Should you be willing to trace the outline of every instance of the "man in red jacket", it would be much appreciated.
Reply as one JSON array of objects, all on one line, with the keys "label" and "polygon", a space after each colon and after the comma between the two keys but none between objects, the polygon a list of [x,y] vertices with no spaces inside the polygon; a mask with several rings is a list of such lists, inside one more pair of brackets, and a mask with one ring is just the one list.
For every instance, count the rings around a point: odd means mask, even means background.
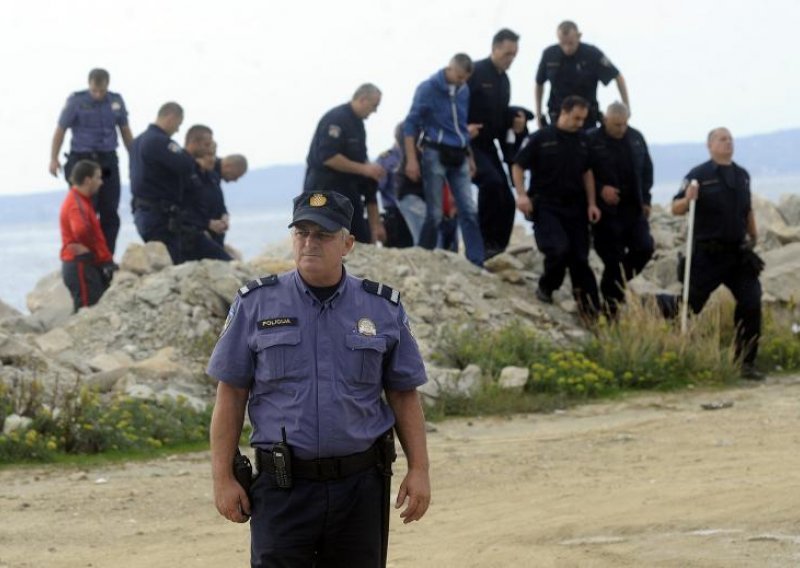
[{"label": "man in red jacket", "polygon": [[62,246],[60,256],[62,263],[62,277],[73,298],[75,312],[81,307],[95,305],[109,285],[116,266],[114,263],[92,203],[92,198],[99,190],[102,184],[102,170],[98,163],[88,160],[81,160],[73,168],[70,179],[72,185],[61,207],[60,214],[60,227],[62,238]]}]

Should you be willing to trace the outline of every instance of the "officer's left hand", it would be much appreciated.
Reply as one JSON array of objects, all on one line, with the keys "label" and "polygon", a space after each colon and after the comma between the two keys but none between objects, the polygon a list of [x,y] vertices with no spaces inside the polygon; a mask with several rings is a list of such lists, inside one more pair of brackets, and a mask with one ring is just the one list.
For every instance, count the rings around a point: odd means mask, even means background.
[{"label": "officer's left hand", "polygon": [[380,242],[385,243],[387,238],[386,232],[383,223],[379,222],[372,227],[371,226],[372,237],[373,243]]},{"label": "officer's left hand", "polygon": [[618,189],[612,186],[608,185],[603,185],[601,192],[601,197],[607,204],[612,205],[616,205],[620,202],[619,193],[620,193]]},{"label": "officer's left hand", "polygon": [[470,178],[474,178],[477,172],[477,167],[474,158],[471,156],[469,156],[468,163],[469,172]]},{"label": "officer's left hand", "polygon": [[652,208],[650,205],[643,205],[643,212],[646,218],[649,219],[651,214]]},{"label": "officer's left hand", "polygon": [[398,509],[402,506],[404,502],[408,502],[405,508],[400,514],[404,524],[419,520],[423,517],[427,510],[430,503],[431,494],[430,481],[428,470],[412,469],[407,473],[400,486],[394,508]]},{"label": "officer's left hand", "polygon": [[601,212],[599,208],[595,205],[590,205],[588,208],[588,218],[590,222],[594,224],[600,220],[601,216]]}]

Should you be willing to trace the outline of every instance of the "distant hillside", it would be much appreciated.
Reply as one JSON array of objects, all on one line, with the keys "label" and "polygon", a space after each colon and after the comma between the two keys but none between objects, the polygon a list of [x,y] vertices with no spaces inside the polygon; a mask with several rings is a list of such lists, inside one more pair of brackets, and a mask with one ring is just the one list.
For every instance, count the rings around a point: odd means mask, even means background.
[{"label": "distant hillside", "polygon": [[[266,212],[274,208],[284,210],[292,197],[298,194],[302,186],[305,166],[301,164],[274,166],[252,170],[238,182],[225,185],[226,200],[232,213],[259,211]],[[754,178],[800,177],[800,161],[797,150],[800,146],[800,128],[736,139],[736,161],[748,169]],[[688,144],[652,144],[650,148],[655,167],[656,184],[668,184],[672,189],[691,167],[706,160],[708,156],[704,142]],[[0,224],[12,224],[47,221],[56,218],[64,193],[57,191],[24,195],[0,196]],[[120,213],[123,218],[130,218],[130,194],[127,185],[123,190]]]},{"label": "distant hillside", "polygon": [[[779,177],[800,175],[800,160],[798,150],[800,146],[800,129],[787,130],[735,139],[735,160],[749,171],[752,177]],[[681,179],[692,167],[708,159],[708,154],[705,142],[677,144],[652,144],[650,149],[654,164],[656,183],[666,183]]]}]

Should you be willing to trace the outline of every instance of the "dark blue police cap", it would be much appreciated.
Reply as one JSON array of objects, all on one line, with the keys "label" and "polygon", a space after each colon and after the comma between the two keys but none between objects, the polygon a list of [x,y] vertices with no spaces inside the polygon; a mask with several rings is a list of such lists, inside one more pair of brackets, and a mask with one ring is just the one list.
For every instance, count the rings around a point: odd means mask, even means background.
[{"label": "dark blue police cap", "polygon": [[345,228],[350,230],[354,207],[348,198],[339,193],[331,191],[315,191],[301,194],[294,199],[294,209],[292,222],[289,227],[293,226],[300,221],[308,221],[318,224],[327,231],[333,232]]}]

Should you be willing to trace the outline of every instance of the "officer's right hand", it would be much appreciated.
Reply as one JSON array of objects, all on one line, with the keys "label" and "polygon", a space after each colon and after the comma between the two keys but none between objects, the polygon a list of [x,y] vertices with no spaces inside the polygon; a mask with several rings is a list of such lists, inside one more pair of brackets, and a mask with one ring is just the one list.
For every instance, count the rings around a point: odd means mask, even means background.
[{"label": "officer's right hand", "polygon": [[532,215],[533,211],[533,205],[530,199],[527,195],[523,194],[524,195],[517,195],[516,200],[516,205],[517,209],[521,211],[524,215],[528,216]]},{"label": "officer's right hand", "polygon": [[50,161],[49,167],[49,171],[52,176],[57,177],[58,177],[58,174],[61,170],[61,166],[58,160],[56,159]]},{"label": "officer's right hand", "polygon": [[483,128],[483,124],[477,123],[471,123],[467,125],[469,135],[471,139],[475,138],[480,134],[480,130]]},{"label": "officer's right hand", "polygon": [[620,191],[616,188],[612,186],[608,185],[603,185],[601,192],[601,197],[607,204],[612,205],[617,205],[620,200],[619,195]]},{"label": "officer's right hand", "polygon": [[405,175],[413,182],[418,182],[421,177],[419,162],[415,159],[408,159],[405,168]]},{"label": "officer's right hand", "polygon": [[374,181],[378,182],[386,175],[386,171],[383,167],[378,164],[374,163],[364,163],[363,173],[364,177],[367,177],[374,180]]},{"label": "officer's right hand", "polygon": [[539,128],[544,128],[548,126],[548,124],[546,115],[540,112],[537,116],[537,121]]},{"label": "officer's right hand", "polygon": [[216,507],[220,514],[230,521],[238,523],[243,523],[248,521],[251,514],[250,502],[245,491],[237,481],[233,477],[223,480],[215,481],[214,486],[214,495]]}]

